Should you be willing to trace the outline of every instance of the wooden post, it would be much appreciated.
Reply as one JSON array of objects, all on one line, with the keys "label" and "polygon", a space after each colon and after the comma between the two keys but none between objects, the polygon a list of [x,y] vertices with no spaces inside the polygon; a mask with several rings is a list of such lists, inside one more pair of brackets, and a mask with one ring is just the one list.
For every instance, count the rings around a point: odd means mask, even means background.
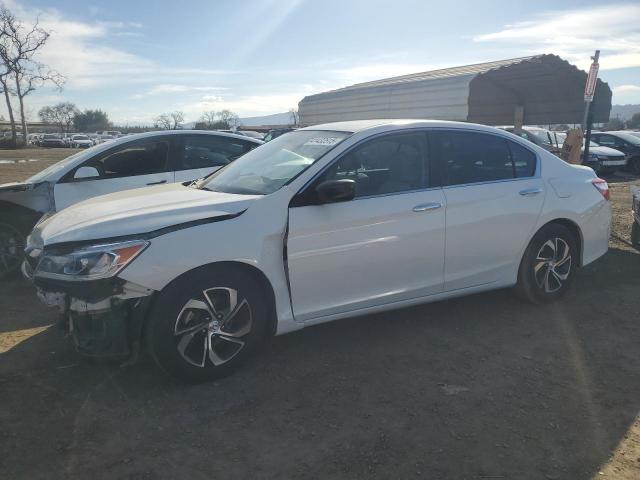
[{"label": "wooden post", "polygon": [[519,136],[522,132],[522,130],[524,115],[524,105],[516,105],[514,111],[514,133]]}]

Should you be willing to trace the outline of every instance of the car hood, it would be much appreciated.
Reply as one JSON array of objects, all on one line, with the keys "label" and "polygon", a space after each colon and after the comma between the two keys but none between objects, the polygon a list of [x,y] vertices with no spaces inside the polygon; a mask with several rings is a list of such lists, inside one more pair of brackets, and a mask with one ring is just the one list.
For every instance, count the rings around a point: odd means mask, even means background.
[{"label": "car hood", "polygon": [[10,183],[0,184],[0,192],[4,192],[13,191],[11,192],[24,191],[33,188],[33,184],[25,182],[14,182]]},{"label": "car hood", "polygon": [[261,196],[230,194],[197,189],[179,183],[129,190],[92,198],[64,209],[37,225],[32,236],[43,246],[60,243],[108,239],[108,238],[146,234],[162,229],[191,222],[239,214],[248,208],[250,203]]},{"label": "car hood", "polygon": [[624,153],[612,148],[603,146],[590,146],[589,149],[590,153],[606,156],[624,156]]}]

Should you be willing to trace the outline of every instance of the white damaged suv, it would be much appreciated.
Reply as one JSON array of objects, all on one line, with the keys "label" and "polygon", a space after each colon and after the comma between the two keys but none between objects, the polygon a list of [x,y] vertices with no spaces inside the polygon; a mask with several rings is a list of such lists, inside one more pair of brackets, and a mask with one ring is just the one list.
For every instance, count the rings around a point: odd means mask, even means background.
[{"label": "white damaged suv", "polygon": [[452,122],[401,120],[368,120],[310,127],[286,134],[254,150],[205,179],[192,185],[173,184],[112,194],[79,203],[39,223],[29,236],[23,273],[33,279],[46,303],[59,306],[68,321],[78,351],[88,355],[129,356],[145,348],[163,369],[188,381],[201,381],[229,373],[269,336],[336,319],[515,285],[519,295],[535,303],[554,301],[566,292],[578,269],[608,252],[610,210],[608,185],[586,167],[569,165],[552,154],[512,134],[490,127]]}]

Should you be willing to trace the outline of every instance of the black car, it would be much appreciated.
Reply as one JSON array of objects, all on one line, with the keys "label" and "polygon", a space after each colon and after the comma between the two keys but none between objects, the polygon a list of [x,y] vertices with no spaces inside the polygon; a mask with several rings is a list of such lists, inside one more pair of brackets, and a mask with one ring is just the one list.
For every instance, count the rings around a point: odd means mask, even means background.
[{"label": "black car", "polygon": [[45,134],[40,142],[40,146],[45,147],[66,147],[64,140],[60,136],[53,134]]},{"label": "black car", "polygon": [[636,174],[640,174],[640,138],[627,132],[621,131],[614,131],[610,132],[593,132],[591,138],[594,142],[602,146],[610,147],[625,153],[628,159],[628,168]]}]

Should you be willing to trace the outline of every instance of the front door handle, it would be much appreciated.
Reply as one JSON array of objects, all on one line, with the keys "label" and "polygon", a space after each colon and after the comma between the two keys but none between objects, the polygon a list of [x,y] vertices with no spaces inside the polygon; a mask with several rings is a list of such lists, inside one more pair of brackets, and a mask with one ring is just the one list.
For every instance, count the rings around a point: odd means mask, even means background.
[{"label": "front door handle", "polygon": [[519,194],[523,196],[532,196],[537,195],[543,192],[543,188],[533,187],[535,188],[531,188],[525,189],[520,191]]},{"label": "front door handle", "polygon": [[437,202],[429,202],[431,203],[420,204],[413,207],[413,211],[415,212],[419,212],[436,210],[442,207],[442,204]]},{"label": "front door handle", "polygon": [[165,180],[162,180],[155,182],[148,183],[146,184],[147,186],[156,185],[167,183],[167,182],[166,178]]}]

